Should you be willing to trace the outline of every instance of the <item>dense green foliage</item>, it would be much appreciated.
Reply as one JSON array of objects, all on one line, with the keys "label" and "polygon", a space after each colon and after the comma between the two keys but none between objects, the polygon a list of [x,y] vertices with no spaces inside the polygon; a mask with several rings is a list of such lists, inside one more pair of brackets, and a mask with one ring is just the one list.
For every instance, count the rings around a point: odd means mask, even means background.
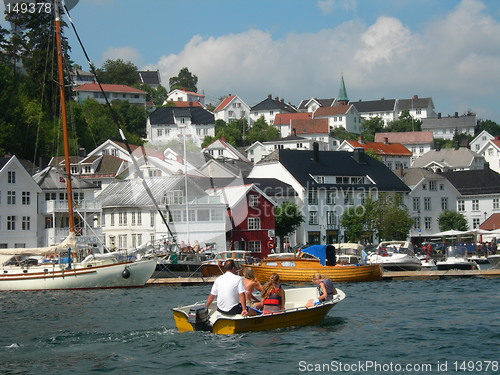
[{"label": "dense green foliage", "polygon": [[455,211],[447,210],[443,210],[438,217],[438,223],[440,231],[455,230],[461,231],[465,231],[469,229],[468,226],[467,219],[460,213]]},{"label": "dense green foliage", "polygon": [[172,77],[170,78],[169,83],[170,87],[170,91],[177,89],[184,89],[191,92],[197,92],[197,88],[198,78],[197,76],[192,74],[188,69],[189,68],[184,67],[179,71],[178,76]]},{"label": "dense green foliage", "polygon": [[283,202],[280,206],[276,207],[275,212],[275,228],[276,236],[281,239],[281,244],[283,244],[283,237],[288,235],[294,233],[296,230],[305,220],[300,208],[295,204],[291,202]]}]

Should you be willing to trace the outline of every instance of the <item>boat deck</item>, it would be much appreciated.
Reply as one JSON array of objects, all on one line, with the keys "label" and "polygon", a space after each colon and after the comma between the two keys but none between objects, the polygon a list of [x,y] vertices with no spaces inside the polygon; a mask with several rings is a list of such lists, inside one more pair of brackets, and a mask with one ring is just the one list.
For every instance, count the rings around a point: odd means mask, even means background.
[{"label": "boat deck", "polygon": [[[500,269],[489,269],[485,270],[433,270],[411,271],[383,271],[382,280],[390,281],[403,280],[435,280],[447,278],[464,278],[468,277],[491,278],[500,278]],[[173,285],[178,286],[189,285],[206,284],[213,283],[216,278],[217,277],[214,276],[210,277],[188,277],[166,278],[151,278],[146,284],[146,286]]]}]

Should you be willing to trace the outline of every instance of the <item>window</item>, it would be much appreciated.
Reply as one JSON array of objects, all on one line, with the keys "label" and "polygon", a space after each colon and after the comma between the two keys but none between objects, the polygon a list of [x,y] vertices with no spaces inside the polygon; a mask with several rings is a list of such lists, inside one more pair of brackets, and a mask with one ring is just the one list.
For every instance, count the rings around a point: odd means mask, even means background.
[{"label": "window", "polygon": [[116,214],[112,213],[110,215],[110,226],[114,226],[115,224],[115,215]]},{"label": "window", "polygon": [[260,218],[256,217],[252,217],[248,218],[248,229],[251,230],[260,230],[261,228]]},{"label": "window", "polygon": [[170,221],[173,222],[182,222],[183,220],[183,211],[177,210],[172,210],[174,211],[170,211]]},{"label": "window", "polygon": [[429,197],[424,197],[424,210],[426,211],[430,211],[431,209],[431,198]]},{"label": "window", "polygon": [[327,211],[327,225],[334,226],[336,225],[336,215],[335,211]]},{"label": "window", "polygon": [[413,197],[413,211],[420,211],[420,197]]},{"label": "window", "polygon": [[500,207],[500,203],[499,205],[500,200],[498,198],[494,198],[493,201],[493,208],[494,210],[498,210]]},{"label": "window", "polygon": [[261,252],[261,242],[259,241],[249,241],[248,244],[248,251],[253,252]]},{"label": "window", "polygon": [[14,191],[8,191],[7,194],[7,204],[10,205],[15,205],[16,203],[16,192]]},{"label": "window", "polygon": [[459,212],[464,212],[465,210],[465,201],[463,200],[459,200],[457,203],[457,208]]},{"label": "window", "polygon": [[30,205],[30,192],[22,192],[22,205]]},{"label": "window", "polygon": [[308,193],[308,201],[309,205],[314,205],[318,204],[318,195],[316,190],[309,190]]},{"label": "window", "polygon": [[48,217],[45,217],[45,228],[47,229],[52,228],[54,227],[53,218],[52,216]]},{"label": "window", "polygon": [[249,205],[250,207],[254,207],[258,206],[258,195],[252,195],[254,194],[250,195],[249,196]]},{"label": "window", "polygon": [[54,192],[50,193],[45,193],[45,200],[48,201],[52,200],[56,200],[56,193]]},{"label": "window", "polygon": [[183,195],[184,197],[183,191],[179,190],[175,190],[177,191],[170,191],[166,192],[164,198],[167,205],[179,204],[183,204]]},{"label": "window", "polygon": [[336,193],[337,192],[327,192],[327,204],[330,205],[335,205]]},{"label": "window", "polygon": [[7,230],[15,230],[16,216],[7,216]]},{"label": "window", "polygon": [[351,192],[345,192],[344,201],[344,205],[352,205],[354,204],[353,193]]},{"label": "window", "polygon": [[420,221],[420,217],[415,217],[414,220],[414,229],[420,229],[421,227]]},{"label": "window", "polygon": [[447,210],[448,208],[448,197],[442,197],[441,200],[441,209],[443,210]]},{"label": "window", "polygon": [[[131,214],[131,225],[134,226],[136,225],[136,212],[132,211]],[[132,238],[132,244],[134,241]],[[135,247],[134,244],[131,245],[134,247]]]},{"label": "window", "polygon": [[318,217],[318,212],[316,211],[310,211],[309,214],[309,224],[311,225],[315,225],[319,224]]},{"label": "window", "polygon": [[197,212],[197,221],[202,221],[206,222],[210,221],[210,210],[208,209],[199,209]]},{"label": "window", "polygon": [[156,212],[154,211],[150,211],[150,227],[154,227],[155,225],[155,218]]},{"label": "window", "polygon": [[119,212],[119,226],[123,226],[127,225],[127,212]]},{"label": "window", "polygon": [[479,209],[479,200],[475,199],[473,200],[472,201],[472,210],[474,211],[478,211]]},{"label": "window", "polygon": [[320,184],[324,184],[325,182],[325,177],[323,176],[316,176],[315,179],[316,182]]},{"label": "window", "polygon": [[429,190],[432,191],[437,191],[437,185],[436,181],[429,181]]},{"label": "window", "polygon": [[22,219],[22,230],[30,231],[30,217],[28,216],[23,216]]},{"label": "window", "polygon": [[429,230],[432,229],[432,218],[430,217],[425,217],[425,229]]},{"label": "window", "polygon": [[8,183],[11,184],[15,184],[16,182],[16,172],[14,171],[8,171]]},{"label": "window", "polygon": [[118,235],[118,246],[120,250],[124,250],[127,249],[127,235]]},{"label": "window", "polygon": [[473,229],[478,229],[480,225],[480,219],[478,218],[473,218]]},{"label": "window", "polygon": [[223,219],[223,211],[219,209],[220,210],[218,210],[212,209],[214,210],[210,210],[211,220],[212,221],[222,221]]}]

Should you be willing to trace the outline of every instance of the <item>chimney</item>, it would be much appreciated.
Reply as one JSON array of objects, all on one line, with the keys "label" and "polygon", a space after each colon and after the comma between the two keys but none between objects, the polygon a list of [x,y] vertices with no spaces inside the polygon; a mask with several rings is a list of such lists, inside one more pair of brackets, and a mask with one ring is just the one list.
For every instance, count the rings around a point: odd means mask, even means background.
[{"label": "chimney", "polygon": [[364,142],[364,138],[361,136],[358,137],[358,142],[362,144],[366,143]]},{"label": "chimney", "polygon": [[418,95],[414,94],[412,99],[415,100],[419,99],[418,98]]},{"label": "chimney", "polygon": [[435,146],[435,150],[438,151],[442,150],[441,149],[441,144],[440,142],[436,142]]},{"label": "chimney", "polygon": [[455,116],[453,117],[458,118],[459,117],[458,114],[458,112],[455,112]]},{"label": "chimney", "polygon": [[79,156],[83,158],[84,157],[86,157],[86,152],[85,148],[80,148],[79,151]]},{"label": "chimney", "polygon": [[404,167],[402,163],[400,163],[397,168],[394,172],[399,178],[402,178],[404,175]]},{"label": "chimney", "polygon": [[438,119],[441,119],[442,117],[440,111],[438,114]]},{"label": "chimney", "polygon": [[366,164],[365,156],[365,152],[364,148],[360,147],[356,147],[353,152],[353,159],[359,164]]},{"label": "chimney", "polygon": [[313,161],[317,163],[319,162],[319,144],[318,142],[314,142],[313,145]]},{"label": "chimney", "polygon": [[296,128],[293,128],[292,131],[293,136],[296,136]]},{"label": "chimney", "polygon": [[272,98],[272,94],[268,94],[268,98],[272,99],[270,98]]},{"label": "chimney", "polygon": [[275,98],[276,101],[279,101],[280,99],[277,95]]},{"label": "chimney", "polygon": [[388,137],[384,137],[384,144],[389,144]]},{"label": "chimney", "polygon": [[454,145],[454,149],[457,150],[459,149],[459,142],[455,142]]}]

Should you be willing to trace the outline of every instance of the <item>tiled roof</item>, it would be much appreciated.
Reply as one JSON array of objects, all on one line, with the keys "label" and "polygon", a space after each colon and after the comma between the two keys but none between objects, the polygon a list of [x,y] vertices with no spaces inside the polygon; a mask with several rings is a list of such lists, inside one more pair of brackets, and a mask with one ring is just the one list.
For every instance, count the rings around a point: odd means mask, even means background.
[{"label": "tiled roof", "polygon": [[487,220],[482,223],[479,228],[485,230],[495,230],[500,229],[500,213],[493,213],[492,215],[487,218]]},{"label": "tiled roof", "polygon": [[321,107],[317,109],[314,113],[314,114],[313,118],[331,116],[339,115],[343,115],[347,113],[351,107],[350,103],[349,105],[339,105],[331,107]]},{"label": "tiled roof", "polygon": [[280,100],[273,99],[272,97],[268,96],[267,98],[251,108],[251,111],[276,110],[276,109],[288,112],[294,113],[297,111],[293,107],[287,104]]},{"label": "tiled roof", "polygon": [[423,118],[421,128],[424,129],[429,129],[454,128],[458,129],[472,127],[476,127],[476,115],[470,116],[448,117]]},{"label": "tiled roof", "polygon": [[296,112],[298,113],[282,113],[276,114],[274,121],[274,125],[289,125],[291,120],[302,119],[308,119],[312,118],[312,113]]},{"label": "tiled roof", "polygon": [[409,187],[381,162],[365,154],[362,154],[362,162],[356,161],[354,153],[345,151],[318,151],[318,159],[314,160],[314,151],[310,150],[293,150],[281,149],[276,151],[280,162],[294,177],[302,186],[310,188],[315,187],[336,188],[340,186],[355,189],[364,190],[375,187],[371,184],[348,184],[344,185],[334,184],[320,184],[316,182],[312,176],[368,176],[375,184],[379,191],[402,191],[406,192],[410,191]]},{"label": "tiled roof", "polygon": [[196,101],[169,101],[166,103],[173,104],[174,107],[182,107],[180,108],[189,107],[203,107],[200,102]]},{"label": "tiled roof", "polygon": [[295,129],[295,135],[307,134],[328,133],[330,132],[328,123],[328,119],[300,119],[292,120],[291,124],[292,132],[293,134]]},{"label": "tiled roof", "polygon": [[384,98],[380,100],[365,101],[351,102],[351,103],[360,113],[373,112],[391,112],[395,110],[396,100],[392,99],[385,100]]},{"label": "tiled roof", "polygon": [[412,152],[403,145],[399,143],[394,143],[372,142],[363,142],[348,140],[345,141],[354,148],[358,148],[360,147],[366,150],[372,149],[379,155],[405,156],[411,156]]},{"label": "tiled roof", "polygon": [[449,180],[462,195],[471,195],[500,193],[500,174],[488,168],[487,169],[458,171],[442,172],[441,174]]},{"label": "tiled roof", "polygon": [[390,143],[413,144],[432,144],[434,141],[434,137],[432,132],[428,131],[421,131],[417,132],[397,132],[375,133],[375,142],[384,142],[386,137]]},{"label": "tiled roof", "polygon": [[[147,94],[147,92],[128,86],[124,85],[110,84],[100,84],[105,92],[113,92],[134,93]],[[75,88],[75,91],[101,92],[99,85],[95,83],[86,83]]]},{"label": "tiled roof", "polygon": [[215,108],[214,112],[217,112],[223,110],[236,96],[234,95],[232,95],[227,97]]}]

